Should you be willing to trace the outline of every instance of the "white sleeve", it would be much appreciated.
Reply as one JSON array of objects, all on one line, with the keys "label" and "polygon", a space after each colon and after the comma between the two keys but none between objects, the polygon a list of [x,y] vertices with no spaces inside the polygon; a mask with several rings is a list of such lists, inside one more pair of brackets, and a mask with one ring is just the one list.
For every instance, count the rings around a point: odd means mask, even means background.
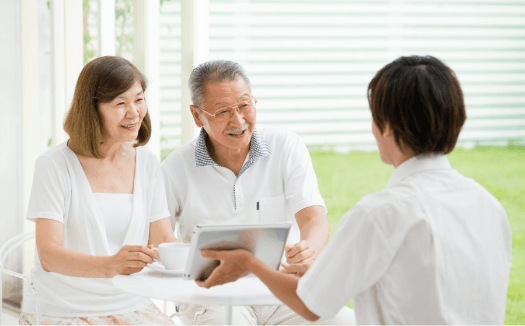
[{"label": "white sleeve", "polygon": [[377,225],[374,219],[367,215],[363,210],[356,206],[343,216],[340,226],[336,234],[322,251],[305,275],[299,280],[297,294],[307,307],[318,316],[329,319],[334,317],[349,300],[373,285],[384,275],[393,258],[394,254],[382,231]]},{"label": "white sleeve", "polygon": [[310,155],[307,148],[298,135],[294,134],[288,149],[288,156],[285,163],[284,171],[284,181],[285,195],[293,214],[307,207],[317,205],[324,206],[326,211],[326,207],[323,199],[319,191],[317,179],[313,167]]},{"label": "white sleeve", "polygon": [[36,160],[35,169],[26,219],[33,221],[37,218],[42,218],[55,220],[64,224],[64,219],[66,207],[66,199],[68,196],[68,189],[64,172],[52,158],[46,155],[42,155]]},{"label": "white sleeve", "polygon": [[163,219],[170,216],[168,208],[163,177],[159,163],[157,162],[156,170],[153,188],[153,197],[150,216],[150,223]]},{"label": "white sleeve", "polygon": [[180,210],[179,199],[178,192],[176,186],[176,181],[172,179],[172,173],[169,173],[168,169],[170,168],[165,161],[161,166],[162,173],[164,181],[166,197],[167,199],[168,210],[170,218],[173,232],[175,231],[176,221],[176,217]]}]

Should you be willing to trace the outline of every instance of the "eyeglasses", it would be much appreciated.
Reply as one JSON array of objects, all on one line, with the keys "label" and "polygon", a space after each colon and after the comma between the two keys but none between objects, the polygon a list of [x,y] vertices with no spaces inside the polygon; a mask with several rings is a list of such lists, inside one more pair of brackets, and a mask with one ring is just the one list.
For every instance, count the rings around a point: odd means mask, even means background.
[{"label": "eyeglasses", "polygon": [[244,116],[252,114],[256,111],[256,105],[257,101],[255,97],[252,96],[250,100],[243,101],[237,105],[223,107],[219,109],[213,114],[206,111],[199,107],[200,111],[205,113],[211,117],[217,120],[224,121],[231,119],[233,117],[234,111],[237,111],[239,114]]}]

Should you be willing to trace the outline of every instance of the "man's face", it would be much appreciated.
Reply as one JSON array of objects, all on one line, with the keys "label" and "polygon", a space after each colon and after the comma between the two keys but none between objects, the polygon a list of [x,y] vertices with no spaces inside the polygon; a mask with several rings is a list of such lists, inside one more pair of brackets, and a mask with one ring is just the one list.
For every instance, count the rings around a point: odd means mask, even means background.
[{"label": "man's face", "polygon": [[[195,122],[198,127],[204,127],[209,136],[211,143],[216,153],[231,150],[248,149],[255,125],[256,121],[256,112],[242,114],[233,109],[233,115],[226,120],[210,116],[204,112],[200,112],[199,107],[191,106],[192,111]],[[244,102],[252,100],[252,96],[249,88],[243,78],[239,78],[233,81],[224,81],[220,83],[206,83],[204,87],[204,100],[201,104],[200,108],[208,113],[213,115],[219,110],[226,107],[236,107]]]},{"label": "man's face", "polygon": [[387,135],[387,128],[389,132],[389,127],[385,128],[385,130],[382,134],[374,121],[372,121],[372,132],[376,140],[380,156],[382,162],[386,164],[391,164],[391,139]]}]

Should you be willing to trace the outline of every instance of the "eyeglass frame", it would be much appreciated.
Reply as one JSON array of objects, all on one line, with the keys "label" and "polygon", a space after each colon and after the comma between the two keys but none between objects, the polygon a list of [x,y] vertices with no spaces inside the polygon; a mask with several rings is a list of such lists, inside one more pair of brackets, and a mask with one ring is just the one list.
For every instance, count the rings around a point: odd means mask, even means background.
[{"label": "eyeglass frame", "polygon": [[[201,113],[204,112],[211,117],[216,118],[216,115],[218,111],[225,108],[234,107],[234,105],[230,105],[222,108],[217,109],[214,114],[212,114],[203,109],[203,108],[196,106],[200,111]],[[241,111],[238,109],[240,108],[238,104],[235,109],[235,112],[236,110],[238,114],[241,114]],[[253,95],[251,95],[251,99],[252,97],[255,101],[254,107],[256,108],[257,100]]]}]

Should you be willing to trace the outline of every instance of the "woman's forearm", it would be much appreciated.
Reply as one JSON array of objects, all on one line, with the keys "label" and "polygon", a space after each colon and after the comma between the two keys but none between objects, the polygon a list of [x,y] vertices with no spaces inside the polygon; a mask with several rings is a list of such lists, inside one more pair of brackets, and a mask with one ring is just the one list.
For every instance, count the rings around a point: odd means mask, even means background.
[{"label": "woman's forearm", "polygon": [[155,252],[145,246],[135,245],[126,245],[119,250],[115,255],[109,256],[98,256],[90,255],[71,250],[64,247],[63,236],[64,232],[62,223],[54,220],[39,218],[36,221],[36,242],[38,254],[42,267],[45,271],[58,273],[64,275],[77,277],[96,278],[110,278],[118,274],[129,274],[138,272],[144,268],[148,263],[152,263]]},{"label": "woman's forearm", "polygon": [[48,272],[52,272],[68,276],[94,278],[109,278],[114,276],[109,269],[111,256],[98,256],[88,255],[67,249],[61,246],[53,245],[49,245],[39,250],[39,258],[43,269]]},{"label": "woman's forearm", "polygon": [[63,239],[64,229],[63,223],[50,219],[36,218],[36,244],[41,266],[45,271],[58,273],[64,275],[78,277],[103,278],[111,277],[108,268],[111,256],[95,256],[82,253],[71,250],[65,248]]}]

